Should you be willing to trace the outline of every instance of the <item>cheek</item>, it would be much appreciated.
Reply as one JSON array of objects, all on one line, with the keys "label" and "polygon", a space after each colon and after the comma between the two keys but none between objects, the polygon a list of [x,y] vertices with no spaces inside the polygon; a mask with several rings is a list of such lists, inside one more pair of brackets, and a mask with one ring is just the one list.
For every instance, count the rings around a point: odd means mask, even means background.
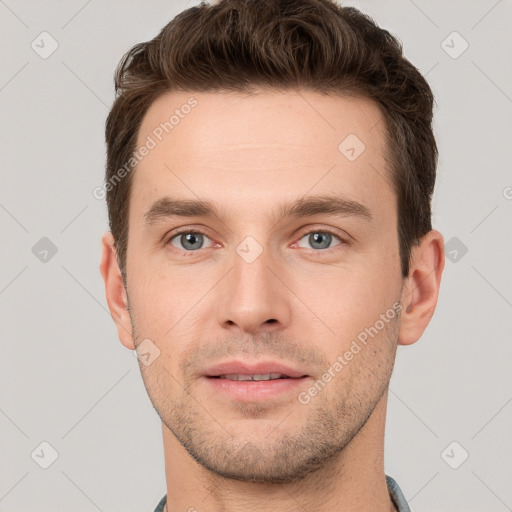
[{"label": "cheek", "polygon": [[133,267],[128,270],[128,289],[132,314],[138,328],[139,334],[148,337],[161,337],[164,332],[171,326],[176,309],[173,299],[175,299],[175,291],[170,286],[168,279],[159,276],[148,267],[140,267],[134,270]]},{"label": "cheek", "polygon": [[303,296],[298,291],[297,295],[305,297],[304,301],[310,310],[322,321],[319,325],[325,325],[329,328],[322,330],[328,335],[322,340],[323,348],[329,357],[336,357],[350,346],[351,342],[362,332],[371,327],[387,312],[400,297],[400,269],[396,262],[389,262],[394,267],[391,271],[387,263],[382,265],[375,264],[356,268],[337,269],[327,276],[316,277],[313,287],[310,283],[301,287]]},{"label": "cheek", "polygon": [[182,349],[200,334],[201,324],[212,316],[208,314],[214,294],[209,293],[212,287],[213,277],[206,272],[188,271],[181,267],[171,269],[167,272],[146,265],[139,268],[137,272],[129,274],[129,286],[130,304],[138,335],[141,339],[150,338],[161,346],[161,350],[174,355]]}]

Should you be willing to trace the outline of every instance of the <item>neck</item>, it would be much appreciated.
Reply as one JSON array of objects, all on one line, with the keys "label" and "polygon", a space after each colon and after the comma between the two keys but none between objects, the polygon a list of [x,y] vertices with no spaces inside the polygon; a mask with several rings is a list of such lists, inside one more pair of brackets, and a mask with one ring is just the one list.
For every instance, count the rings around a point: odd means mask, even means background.
[{"label": "neck", "polygon": [[173,512],[179,510],[207,510],[213,512],[246,512],[254,510],[265,512],[278,510],[285,512],[304,510],[349,512],[355,510],[360,512],[395,511],[387,490],[383,462],[384,431],[387,397],[386,392],[366,423],[354,438],[334,457],[322,467],[299,481],[282,483],[254,483],[229,479],[208,471],[194,460],[166,427],[162,424],[167,484],[167,500],[165,512]]}]

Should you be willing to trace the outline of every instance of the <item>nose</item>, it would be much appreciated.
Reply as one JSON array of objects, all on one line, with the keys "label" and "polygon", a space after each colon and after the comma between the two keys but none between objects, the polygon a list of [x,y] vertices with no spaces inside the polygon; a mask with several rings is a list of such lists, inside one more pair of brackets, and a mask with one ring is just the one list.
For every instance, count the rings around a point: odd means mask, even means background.
[{"label": "nose", "polygon": [[233,268],[225,278],[218,301],[218,321],[223,328],[233,331],[239,330],[245,333],[255,334],[283,329],[288,326],[291,316],[290,291],[283,282],[283,278],[280,274],[278,267],[265,249],[255,260],[245,259],[239,253],[235,253],[233,259]]}]

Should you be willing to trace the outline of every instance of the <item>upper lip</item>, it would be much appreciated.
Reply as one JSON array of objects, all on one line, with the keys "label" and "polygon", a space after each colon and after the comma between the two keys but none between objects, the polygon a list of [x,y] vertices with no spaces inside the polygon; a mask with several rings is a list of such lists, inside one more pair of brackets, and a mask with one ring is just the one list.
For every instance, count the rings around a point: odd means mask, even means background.
[{"label": "upper lip", "polygon": [[204,372],[204,376],[211,377],[229,374],[260,375],[270,373],[278,373],[293,378],[298,378],[307,376],[306,372],[292,368],[286,364],[274,361],[260,361],[256,363],[251,363],[233,360],[229,361],[221,362],[210,367]]}]

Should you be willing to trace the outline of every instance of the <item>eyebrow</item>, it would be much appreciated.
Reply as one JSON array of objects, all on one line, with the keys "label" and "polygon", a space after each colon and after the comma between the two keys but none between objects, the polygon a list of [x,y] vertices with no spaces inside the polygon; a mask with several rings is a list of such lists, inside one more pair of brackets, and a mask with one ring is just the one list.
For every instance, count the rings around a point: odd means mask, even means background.
[{"label": "eyebrow", "polygon": [[[373,219],[370,210],[365,206],[355,201],[332,195],[316,195],[300,198],[289,203],[282,203],[275,211],[274,218],[277,222],[283,218],[289,217],[294,218],[300,218],[323,214],[347,217],[355,217],[369,222]],[[146,224],[151,225],[171,217],[216,217],[220,219],[225,217],[224,213],[225,209],[218,207],[209,201],[172,198],[167,196],[161,198],[154,202],[144,215]]]}]

